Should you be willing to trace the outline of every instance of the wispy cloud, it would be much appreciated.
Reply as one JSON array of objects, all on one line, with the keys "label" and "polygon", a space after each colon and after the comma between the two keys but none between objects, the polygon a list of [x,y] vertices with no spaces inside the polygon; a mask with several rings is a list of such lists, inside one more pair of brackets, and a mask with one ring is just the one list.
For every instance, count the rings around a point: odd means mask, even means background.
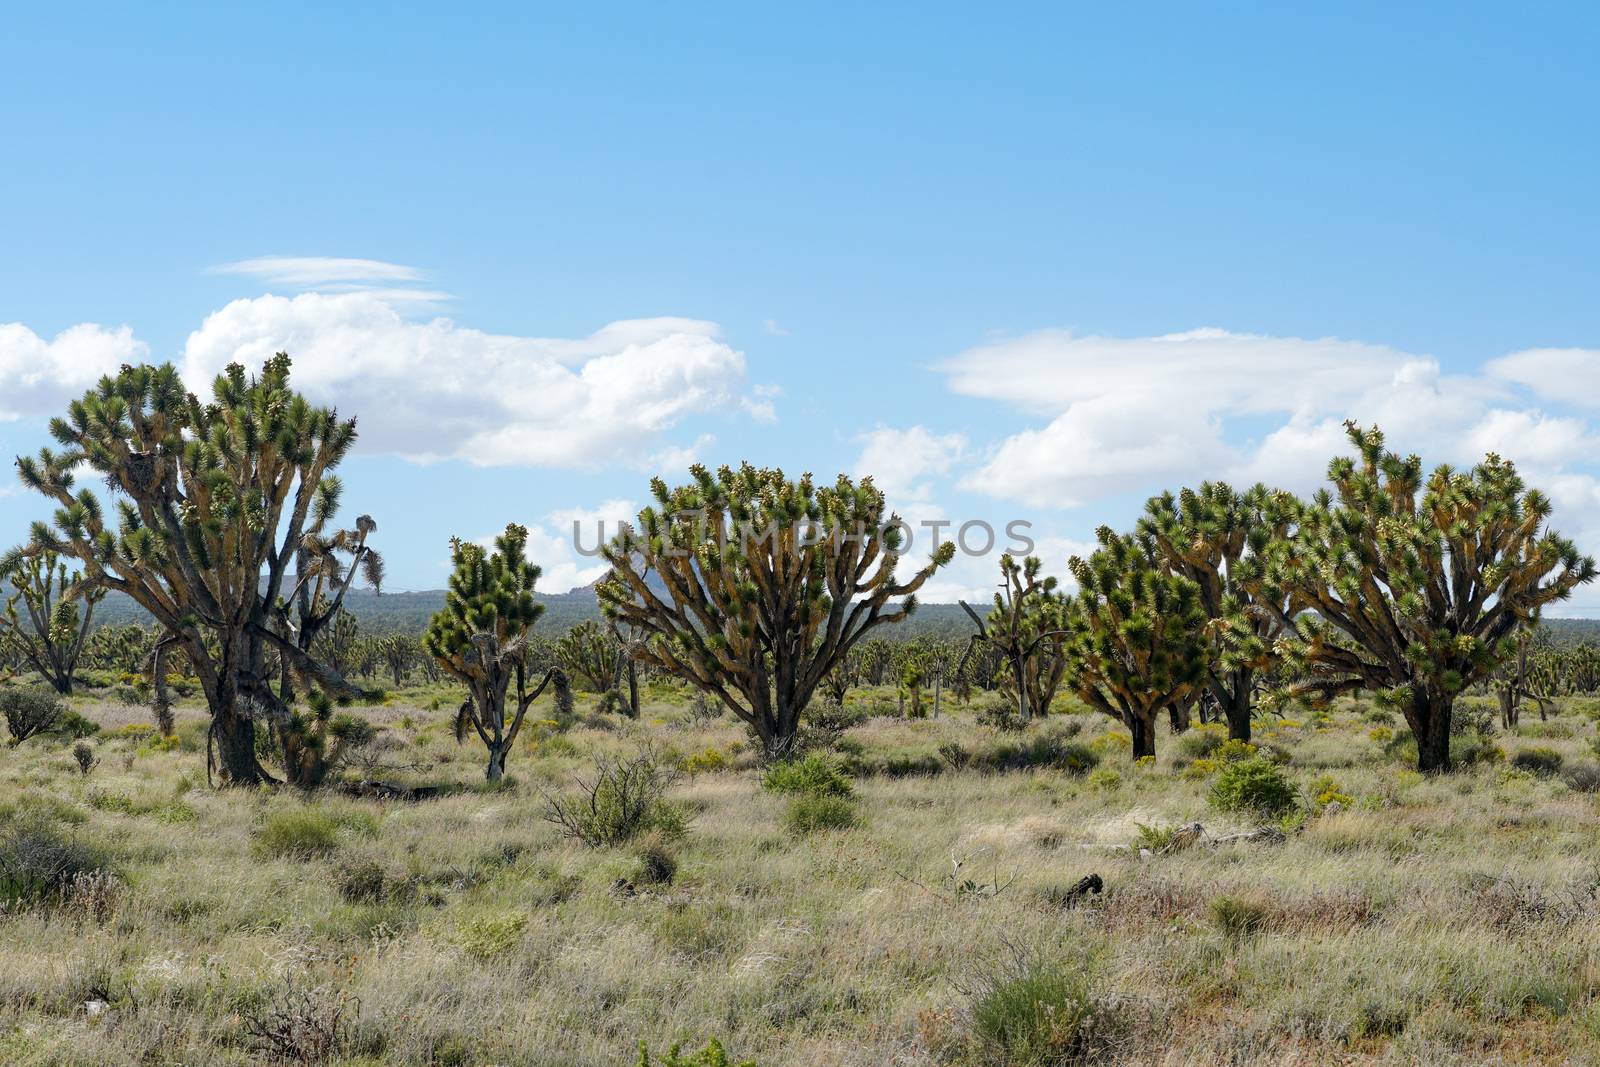
[{"label": "wispy cloud", "polygon": [[272,284],[306,288],[322,288],[330,290],[355,286],[419,281],[424,275],[418,268],[364,258],[268,255],[217,265],[210,268],[207,273],[251,276]]}]

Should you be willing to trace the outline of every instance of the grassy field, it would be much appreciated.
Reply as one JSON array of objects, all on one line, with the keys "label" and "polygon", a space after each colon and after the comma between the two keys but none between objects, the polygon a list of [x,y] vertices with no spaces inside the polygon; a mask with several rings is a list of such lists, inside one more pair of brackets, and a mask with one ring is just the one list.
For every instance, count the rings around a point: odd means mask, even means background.
[{"label": "grassy field", "polygon": [[[695,1051],[716,1037],[734,1060],[776,1065],[1063,1063],[1600,1063],[1600,842],[1596,839],[1595,700],[1569,700],[1551,720],[1471,742],[1480,759],[1462,772],[1428,781],[1407,768],[1371,705],[1344,702],[1325,719],[1262,725],[1258,738],[1300,793],[1296,809],[1272,820],[1221,811],[1207,798],[1224,759],[1210,730],[1160,736],[1154,765],[1133,766],[1122,730],[1071,707],[1018,735],[978,725],[972,710],[949,706],[940,720],[864,719],[838,745],[853,796],[824,803],[767,788],[735,720],[695,715],[686,696],[653,686],[639,724],[585,715],[570,731],[528,730],[501,789],[482,787],[481,747],[450,736],[450,690],[404,690],[370,713],[394,739],[387,776],[461,787],[431,800],[385,802],[287,791],[215,792],[205,786],[201,710],[184,706],[176,744],[140,732],[145,712],[82,696],[72,706],[103,727],[90,741],[99,764],[81,775],[67,741],[35,739],[0,754],[0,816],[10,857],[33,833],[80,846],[84,866],[110,865],[58,897],[13,902],[0,920],[0,1061],[9,1064],[223,1064],[271,1062],[274,1048],[314,1061],[353,1064],[633,1064],[643,1039],[656,1059],[673,1041]],[[545,792],[566,790],[598,754],[633,754],[642,744],[686,771],[668,794],[686,829],[590,849],[545,819]],[[1206,837],[1186,848],[1171,847],[1169,830],[1199,821]],[[1284,835],[1218,841],[1268,821]],[[1105,891],[1073,897],[1069,887],[1093,873]],[[1483,719],[1490,702],[1467,697],[1458,713]]]}]

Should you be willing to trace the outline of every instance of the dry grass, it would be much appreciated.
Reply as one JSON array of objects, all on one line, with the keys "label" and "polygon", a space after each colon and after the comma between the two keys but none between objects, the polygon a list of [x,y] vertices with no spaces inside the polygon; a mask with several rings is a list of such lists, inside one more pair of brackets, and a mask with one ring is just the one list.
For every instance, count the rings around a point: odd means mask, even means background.
[{"label": "dry grass", "polygon": [[[65,744],[32,742],[0,755],[0,820],[40,819],[110,852],[118,886],[0,915],[0,1061],[9,1064],[238,1064],[271,1062],[261,1031],[325,1034],[342,1064],[630,1064],[642,1038],[655,1049],[719,1038],[734,1057],[776,1065],[989,1064],[1000,1054],[973,1037],[974,988],[1017,948],[1089,971],[1097,1037],[1072,1053],[1111,1063],[1600,1063],[1600,868],[1595,796],[1496,764],[1426,781],[1385,757],[1356,707],[1342,706],[1328,723],[1263,729],[1304,795],[1326,774],[1354,801],[1333,814],[1298,813],[1283,844],[1206,844],[1141,857],[1137,829],[1202,821],[1211,837],[1252,827],[1208,808],[1204,778],[1185,777],[1164,731],[1157,765],[1140,769],[1109,742],[1101,765],[1121,772],[1116,785],[1057,770],[886,774],[856,779],[860,825],[797,836],[784,827],[785,798],[765,791],[732,719],[690,725],[685,703],[657,698],[639,722],[536,731],[512,758],[506,788],[481,788],[481,753],[448,737],[445,692],[413,690],[373,713],[426,768],[416,778],[463,789],[413,804],[204,789],[201,754],[101,734],[95,771],[82,779]],[[592,849],[566,839],[544,817],[540,790],[558,789],[599,754],[628,754],[647,741],[685,756],[719,751],[671,792],[690,824],[681,840]],[[994,739],[957,708],[938,722],[867,721],[846,736],[864,764]],[[1547,745],[1572,764],[1589,756],[1594,724],[1571,711],[1527,739],[1498,738],[1505,750]],[[333,829],[311,850],[261,848],[262,830],[309,803]],[[112,727],[140,720],[129,709],[80,698],[76,709]],[[1091,871],[1104,878],[1105,893],[1067,900],[1063,891]],[[1091,745],[1110,725],[1085,717],[1077,740]]]}]

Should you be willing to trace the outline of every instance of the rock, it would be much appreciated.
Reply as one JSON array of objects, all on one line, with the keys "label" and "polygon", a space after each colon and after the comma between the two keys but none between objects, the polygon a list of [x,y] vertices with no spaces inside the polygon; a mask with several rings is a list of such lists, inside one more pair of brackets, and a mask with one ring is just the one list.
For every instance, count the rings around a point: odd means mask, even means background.
[{"label": "rock", "polygon": [[109,1008],[107,1000],[96,998],[87,1001],[83,1003],[83,1009],[89,1019],[97,1019],[103,1015]]}]

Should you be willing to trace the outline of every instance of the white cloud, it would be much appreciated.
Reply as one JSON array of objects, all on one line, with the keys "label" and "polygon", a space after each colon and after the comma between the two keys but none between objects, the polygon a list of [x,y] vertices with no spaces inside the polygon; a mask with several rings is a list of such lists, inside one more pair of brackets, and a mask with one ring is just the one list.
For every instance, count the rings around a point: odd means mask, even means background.
[{"label": "white cloud", "polygon": [[413,267],[362,258],[270,255],[213,266],[207,273],[246,275],[273,284],[305,288],[325,287],[338,284],[383,284],[418,281],[423,272]]},{"label": "white cloud", "polygon": [[782,337],[790,335],[790,331],[784,327],[774,319],[769,318],[763,320],[762,324],[763,330],[768,335]]},{"label": "white cloud", "polygon": [[857,437],[863,448],[852,469],[856,477],[872,476],[877,487],[897,506],[907,506],[926,501],[932,491],[929,476],[945,476],[963,456],[967,447],[966,437],[960,433],[938,434],[919,425],[904,429],[880,426]]},{"label": "white cloud", "polygon": [[440,317],[424,322],[407,320],[378,293],[354,292],[338,294],[315,293],[236,300],[208,317],[186,342],[185,379],[205,382],[229,362],[257,365],[278,350],[292,354],[295,385],[316,400],[360,415],[363,449],[422,459],[461,458],[479,465],[525,465],[591,468],[632,459],[689,415],[736,409],[744,403],[745,359],[721,340],[716,324],[677,317],[617,321],[584,338],[558,339],[488,334]]},{"label": "white cloud", "polygon": [[93,324],[74,325],[47,341],[20,323],[0,324],[0,419],[12,420],[25,416],[57,416],[68,401],[82,394],[105,374],[115,373],[122,364],[149,360],[149,346],[135,338],[129,326],[108,328]]},{"label": "white cloud", "polygon": [[1544,348],[1520,351],[1491,361],[1484,368],[1489,375],[1527,387],[1543,399],[1592,408],[1600,407],[1600,350],[1576,348]]},{"label": "white cloud", "polygon": [[[635,523],[638,507],[630,501],[613,499],[591,508],[562,509],[549,513],[541,522],[528,524],[526,558],[540,567],[541,573],[536,589],[541,594],[556,595],[589,585],[604,575],[609,567],[597,553],[601,538],[608,540],[616,535],[622,522]],[[474,539],[474,543],[490,547],[499,531]]]}]

